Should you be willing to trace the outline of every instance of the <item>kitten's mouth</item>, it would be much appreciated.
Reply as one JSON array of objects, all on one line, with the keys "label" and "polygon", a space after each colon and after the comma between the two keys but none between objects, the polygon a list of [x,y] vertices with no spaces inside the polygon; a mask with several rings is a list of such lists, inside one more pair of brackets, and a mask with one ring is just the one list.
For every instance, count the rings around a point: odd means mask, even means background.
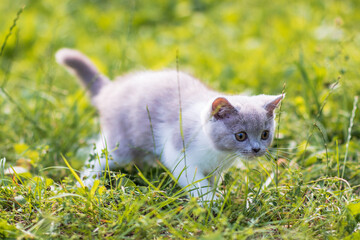
[{"label": "kitten's mouth", "polygon": [[256,153],[252,152],[242,152],[238,154],[241,156],[241,157],[246,159],[247,160],[253,160],[264,155],[266,153],[264,152],[260,152]]}]

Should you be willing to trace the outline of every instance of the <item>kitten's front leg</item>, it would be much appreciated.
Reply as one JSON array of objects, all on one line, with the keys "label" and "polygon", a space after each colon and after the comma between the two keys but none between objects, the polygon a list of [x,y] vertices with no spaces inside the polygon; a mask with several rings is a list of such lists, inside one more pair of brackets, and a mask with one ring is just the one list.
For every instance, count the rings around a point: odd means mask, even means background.
[{"label": "kitten's front leg", "polygon": [[[101,174],[102,174],[103,168],[102,166],[105,165],[105,162],[103,158],[99,158],[101,159],[96,159],[92,160],[95,162],[86,162],[85,166],[81,173],[81,178],[85,186],[89,188],[92,188],[93,185],[95,180],[100,178]],[[77,185],[79,186],[80,184],[78,183]]]},{"label": "kitten's front leg", "polygon": [[163,162],[165,166],[169,168],[173,173],[174,177],[178,179],[178,183],[182,188],[186,187],[189,192],[191,196],[199,198],[203,202],[207,202],[212,200],[216,200],[219,198],[215,195],[216,190],[212,181],[214,176],[206,176],[203,170],[197,166],[194,165],[195,161],[192,160],[190,156],[182,157],[178,161],[180,154],[172,148],[165,148]]},{"label": "kitten's front leg", "polygon": [[[117,169],[121,166],[129,162],[130,161],[125,161],[119,157],[119,151],[120,150],[116,149],[111,152],[109,152],[107,148],[103,142],[100,139],[96,144],[96,148],[94,153],[96,158],[86,162],[85,166],[81,173],[81,178],[83,181],[84,185],[90,188],[93,186],[95,180],[100,178],[106,169],[113,170]],[[114,155],[114,158],[111,156]]]},{"label": "kitten's front leg", "polygon": [[174,176],[178,179],[178,184],[182,187],[188,186],[189,193],[194,197],[198,198],[203,202],[207,202],[212,200],[216,200],[219,198],[215,195],[216,190],[213,185],[210,181],[211,176],[205,176],[201,170],[203,170],[196,166],[189,164],[185,165],[185,161],[181,159],[181,161],[173,171]]},{"label": "kitten's front leg", "polygon": [[94,162],[91,163],[87,162],[86,166],[81,173],[81,178],[83,181],[84,185],[90,188],[93,186],[95,180],[100,178],[104,173],[104,171],[108,170],[112,171],[117,169],[124,164],[122,164],[114,160],[110,160],[110,159],[106,160],[106,157],[99,156],[99,158],[92,161]]}]

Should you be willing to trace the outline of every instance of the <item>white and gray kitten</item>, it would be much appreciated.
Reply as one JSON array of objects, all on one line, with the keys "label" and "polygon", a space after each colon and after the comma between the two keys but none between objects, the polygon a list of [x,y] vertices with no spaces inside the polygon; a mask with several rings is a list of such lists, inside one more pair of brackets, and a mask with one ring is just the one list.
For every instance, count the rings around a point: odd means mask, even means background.
[{"label": "white and gray kitten", "polygon": [[[208,89],[200,81],[185,73],[171,70],[139,72],[119,77],[115,81],[111,81],[100,73],[89,59],[78,51],[69,49],[60,49],[56,55],[57,62],[65,66],[69,71],[77,76],[89,91],[93,105],[97,108],[100,118],[102,133],[106,141],[106,147],[111,151],[112,159],[108,159],[109,169],[116,169],[131,162],[140,163],[146,159],[155,159],[154,157],[146,158],[151,153],[159,156],[161,161],[173,174],[178,180],[178,185],[189,188],[191,195],[201,197],[204,201],[218,198],[213,193],[214,180],[218,178],[223,171],[232,165],[237,156],[247,159],[263,156],[273,139],[275,129],[274,110],[279,104],[283,96],[260,95],[256,96],[227,95]],[[101,161],[93,161],[91,167],[83,171],[82,176],[86,185],[91,186],[95,178],[100,176],[106,165],[106,159],[101,157]],[[104,141],[99,140],[97,146],[98,150],[104,149]],[[179,96],[181,96],[181,115],[180,111]]]}]

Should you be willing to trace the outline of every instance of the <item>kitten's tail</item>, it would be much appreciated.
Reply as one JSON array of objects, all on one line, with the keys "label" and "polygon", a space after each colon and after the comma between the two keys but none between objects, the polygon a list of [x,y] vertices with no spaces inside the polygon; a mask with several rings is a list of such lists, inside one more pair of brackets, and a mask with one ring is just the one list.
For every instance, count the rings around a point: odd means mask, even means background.
[{"label": "kitten's tail", "polygon": [[70,73],[78,77],[81,81],[81,82],[90,92],[91,98],[98,94],[101,88],[110,82],[110,81],[107,77],[99,73],[98,69],[95,66],[87,57],[80,52],[76,50],[64,48],[56,51],[56,61],[60,64],[64,66]]}]

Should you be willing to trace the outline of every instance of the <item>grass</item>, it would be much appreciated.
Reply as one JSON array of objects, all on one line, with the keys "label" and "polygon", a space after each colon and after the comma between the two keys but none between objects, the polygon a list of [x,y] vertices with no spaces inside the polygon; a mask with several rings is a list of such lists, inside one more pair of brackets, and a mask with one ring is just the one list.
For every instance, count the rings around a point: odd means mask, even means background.
[{"label": "grass", "polygon": [[[24,8],[21,0],[4,0],[0,5],[0,56],[0,238],[68,239],[89,238],[144,239],[353,239],[359,238],[360,204],[360,166],[359,162],[360,130],[357,97],[360,91],[360,55],[358,1],[252,1],[212,1],[208,0],[180,1],[90,1],[29,1]],[[190,72],[212,88],[228,93],[281,94],[286,83],[286,98],[281,107],[277,136],[267,158],[244,163],[243,167],[232,167],[218,187],[225,199],[202,208],[195,199],[189,199],[162,165],[139,170],[133,166],[128,166],[119,172],[109,172],[110,177],[97,181],[92,190],[76,186],[76,172],[90,156],[92,145],[99,131],[97,114],[76,81],[54,62],[54,53],[61,47],[76,48],[89,55],[99,68],[111,77],[135,70],[171,68]]]}]

